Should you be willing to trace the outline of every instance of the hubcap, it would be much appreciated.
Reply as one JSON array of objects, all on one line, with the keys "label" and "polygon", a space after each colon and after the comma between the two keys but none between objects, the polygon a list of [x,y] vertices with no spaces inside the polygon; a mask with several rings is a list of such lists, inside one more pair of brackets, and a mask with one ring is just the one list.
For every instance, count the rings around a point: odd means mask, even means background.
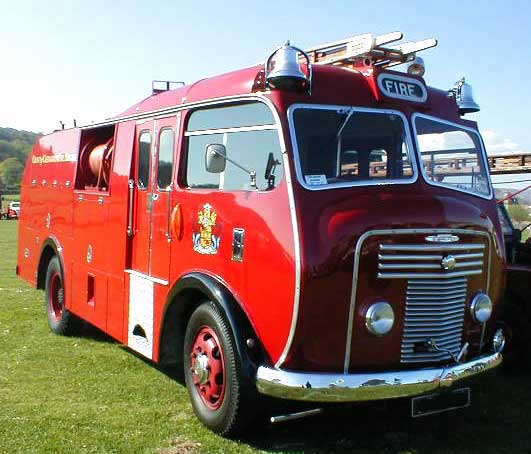
[{"label": "hubcap", "polygon": [[208,356],[202,353],[197,355],[195,359],[195,364],[193,369],[193,373],[197,376],[198,381],[200,385],[204,385],[208,382],[210,366]]},{"label": "hubcap", "polygon": [[218,409],[222,404],[225,392],[225,378],[224,357],[220,342],[214,330],[207,326],[205,326],[200,329],[193,342],[191,354],[191,366],[192,378],[195,388],[204,404],[211,410]]},{"label": "hubcap", "polygon": [[54,316],[56,320],[60,320],[62,317],[64,306],[64,291],[60,274],[56,272],[52,276],[50,280],[50,307],[52,315]]}]

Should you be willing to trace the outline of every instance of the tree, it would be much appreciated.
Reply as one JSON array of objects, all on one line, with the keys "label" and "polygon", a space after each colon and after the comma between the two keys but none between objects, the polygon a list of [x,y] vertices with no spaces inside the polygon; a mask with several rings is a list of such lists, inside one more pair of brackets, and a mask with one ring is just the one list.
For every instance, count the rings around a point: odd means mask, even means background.
[{"label": "tree", "polygon": [[528,211],[525,206],[518,204],[513,203],[508,205],[507,208],[511,218],[515,222],[527,222],[531,221],[531,217]]},{"label": "tree", "polygon": [[0,163],[0,178],[6,185],[11,186],[20,185],[21,180],[24,168],[18,159],[14,157],[12,157],[5,160]]}]

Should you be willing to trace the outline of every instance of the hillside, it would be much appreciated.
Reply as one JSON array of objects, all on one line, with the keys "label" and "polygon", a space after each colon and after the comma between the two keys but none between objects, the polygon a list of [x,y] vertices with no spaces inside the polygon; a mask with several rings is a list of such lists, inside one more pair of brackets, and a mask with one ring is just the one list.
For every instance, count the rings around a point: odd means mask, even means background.
[{"label": "hillside", "polygon": [[15,187],[19,186],[22,173],[25,163],[33,145],[41,134],[25,131],[21,131],[11,128],[0,128],[0,188],[11,187]]}]

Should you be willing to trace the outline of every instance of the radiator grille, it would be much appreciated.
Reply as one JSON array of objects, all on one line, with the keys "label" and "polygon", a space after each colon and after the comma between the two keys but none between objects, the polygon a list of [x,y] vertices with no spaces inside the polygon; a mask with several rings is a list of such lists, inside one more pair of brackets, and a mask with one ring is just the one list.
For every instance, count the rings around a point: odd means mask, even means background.
[{"label": "radiator grille", "polygon": [[[378,269],[378,277],[385,279],[412,279],[423,278],[436,279],[441,278],[445,279],[479,274],[483,272],[485,244],[480,243],[472,243],[468,244],[439,244],[435,245],[397,244],[381,244],[380,249]],[[451,255],[455,260],[455,267],[451,270],[446,271],[441,264],[442,260]]]},{"label": "radiator grille", "polygon": [[[450,357],[449,353],[434,351],[415,351],[415,345],[429,339],[435,342],[439,348],[449,351],[457,357],[461,348],[467,291],[467,276],[482,274],[484,266],[485,245],[480,243],[436,244],[389,244],[380,244],[378,260],[378,277],[382,279],[403,279],[407,281],[407,288],[404,327],[401,350],[401,363],[419,363],[447,361]],[[449,270],[444,268],[444,261],[451,257],[453,263]]]},{"label": "radiator grille", "polygon": [[408,281],[407,289],[405,319],[401,352],[401,363],[435,362],[450,359],[449,353],[433,351],[425,352],[414,352],[415,344],[429,338],[435,342],[439,348],[449,350],[454,356],[458,355],[461,345],[467,288],[467,280],[464,276],[460,278],[442,280],[414,279]]}]

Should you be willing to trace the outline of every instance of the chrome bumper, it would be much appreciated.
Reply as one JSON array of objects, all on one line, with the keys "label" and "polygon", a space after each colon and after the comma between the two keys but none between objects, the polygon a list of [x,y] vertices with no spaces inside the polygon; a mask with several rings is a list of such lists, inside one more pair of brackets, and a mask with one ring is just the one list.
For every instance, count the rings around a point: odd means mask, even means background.
[{"label": "chrome bumper", "polygon": [[258,391],[263,394],[285,399],[320,402],[344,402],[365,401],[395,398],[418,395],[450,386],[459,381],[484,372],[500,365],[503,357],[500,353],[483,356],[469,362],[440,368],[409,370],[392,372],[349,374],[311,373],[292,372],[269,368],[262,366],[258,368],[256,381]]}]

